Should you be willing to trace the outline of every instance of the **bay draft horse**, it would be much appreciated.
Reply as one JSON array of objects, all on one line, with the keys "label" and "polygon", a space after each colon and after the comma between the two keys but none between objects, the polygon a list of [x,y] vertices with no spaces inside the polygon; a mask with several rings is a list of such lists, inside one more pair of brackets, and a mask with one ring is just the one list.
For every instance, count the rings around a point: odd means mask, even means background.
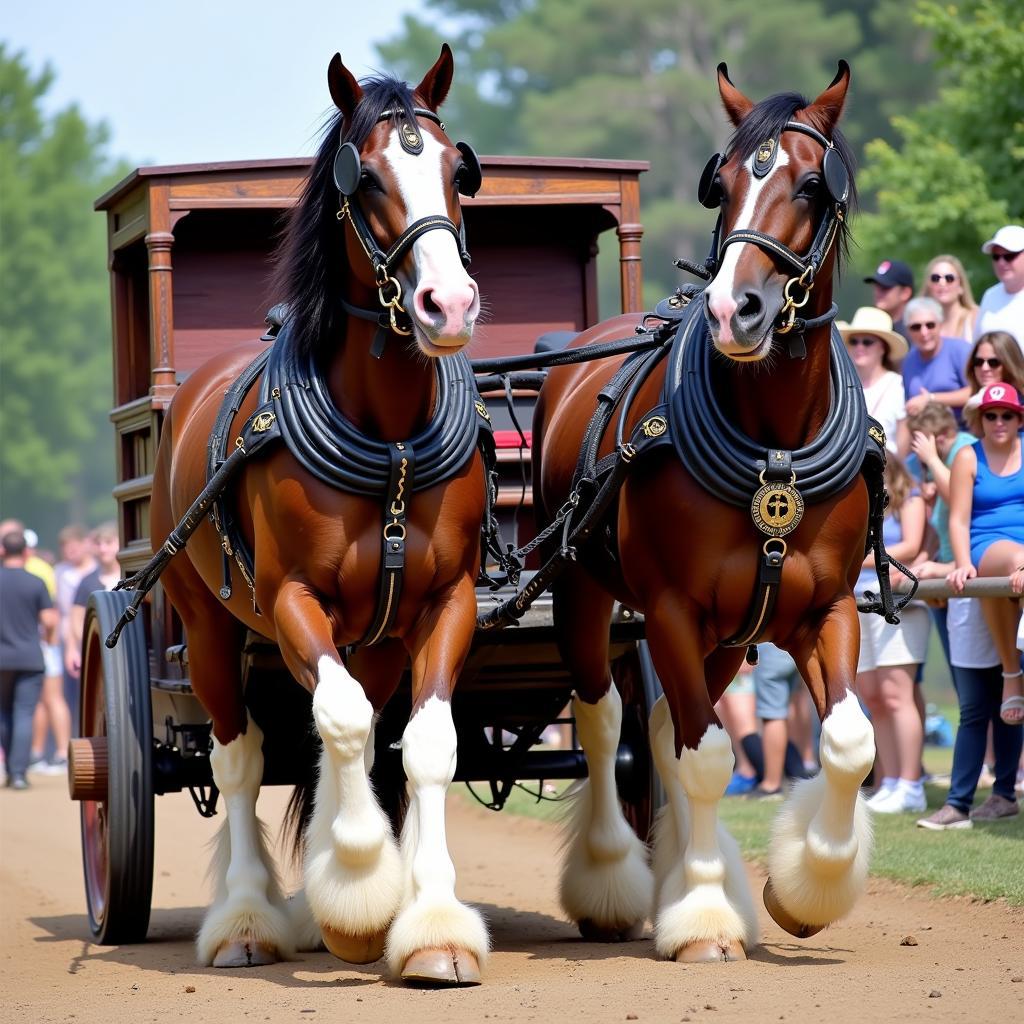
[{"label": "bay draft horse", "polygon": [[[700,486],[669,447],[632,466],[610,517],[618,564],[594,544],[584,547],[554,591],[556,624],[575,686],[574,710],[590,773],[571,825],[561,882],[562,905],[584,934],[610,940],[636,931],[652,909],[658,953],[682,961],[740,959],[758,939],[757,919],[736,845],[716,816],[734,764],[730,741],[712,707],[740,667],[744,648],[720,645],[743,626],[752,603],[763,542],[746,509],[723,502]],[[871,842],[870,821],[858,790],[875,757],[872,730],[854,694],[860,627],[852,588],[865,553],[869,493],[858,475],[834,498],[807,506],[804,518],[790,537],[775,611],[764,637],[792,653],[822,721],[820,775],[796,784],[773,830],[765,901],[777,922],[795,934],[807,935],[848,912],[864,884]],[[830,323],[806,332],[806,359],[790,358],[776,331],[791,267],[748,238],[726,246],[704,299],[711,343],[715,400],[741,432],[767,446],[796,450],[817,436],[830,404]],[[713,183],[722,206],[721,238],[742,229],[772,237],[798,253],[807,252],[829,205],[822,156],[831,139],[848,170],[850,155],[836,129],[849,85],[849,70],[844,62],[834,82],[812,103],[794,94],[780,94],[755,105],[730,82],[724,64],[718,69],[721,100],[736,131]],[[614,598],[644,613],[651,654],[664,689],[650,716],[650,740],[668,800],[654,831],[653,873],[646,862],[644,844],[631,833],[616,798],[614,767],[622,704],[611,681],[606,640]],[[551,514],[569,495],[584,432],[600,392],[623,361],[619,358],[550,370],[533,423],[541,457],[537,504]],[[829,311],[836,246],[830,247],[803,313],[810,320]],[[658,366],[632,403],[625,436],[659,400],[667,359]],[[580,334],[574,345],[627,336],[639,321],[623,315]],[[771,171],[756,177],[752,165],[767,139],[779,146]],[[814,127],[824,140],[783,127],[792,120]],[[612,451],[607,435],[599,454]]]},{"label": "bay draft horse", "polygon": [[[444,983],[476,981],[489,944],[483,918],[455,896],[455,873],[445,837],[444,800],[456,763],[456,735],[448,702],[474,633],[485,475],[478,452],[442,483],[416,493],[408,504],[404,582],[393,624],[381,642],[338,655],[366,635],[378,599],[383,501],[334,489],[307,471],[283,444],[243,467],[231,508],[255,561],[254,592],[241,585],[223,601],[221,541],[207,520],[165,572],[163,584],[186,629],[192,688],[212,719],[212,776],[225,801],[227,819],[214,860],[216,894],[196,940],[200,962],[225,967],[274,962],[323,941],[343,960],[370,963],[385,951],[392,969],[407,978]],[[438,399],[435,363],[462,350],[471,339],[479,309],[479,292],[461,260],[459,183],[480,168],[472,151],[451,144],[436,113],[451,85],[454,59],[447,46],[415,89],[385,76],[358,83],[336,54],[328,70],[329,90],[337,107],[282,242],[277,294],[288,300],[293,339],[317,355],[334,407],[358,430],[381,441],[402,442],[424,428]],[[239,663],[245,626],[277,643],[291,675],[312,694],[313,718],[322,743],[314,806],[304,837],[304,898],[284,900],[255,811],[264,765],[261,730],[247,713]],[[256,344],[221,353],[194,372],[179,388],[164,423],[153,486],[152,536],[166,536],[205,484],[207,442],[225,391],[260,350]],[[411,799],[399,848],[367,778],[373,759],[374,716],[394,692],[411,658],[413,703],[401,750]],[[418,221],[449,222],[417,236],[386,275],[375,274],[350,217],[339,217],[339,173],[382,253]],[[382,304],[405,295],[412,337],[389,333],[378,359],[370,353]],[[232,438],[256,407],[251,393],[232,425]],[[344,314],[342,304],[376,312],[368,319]]]}]

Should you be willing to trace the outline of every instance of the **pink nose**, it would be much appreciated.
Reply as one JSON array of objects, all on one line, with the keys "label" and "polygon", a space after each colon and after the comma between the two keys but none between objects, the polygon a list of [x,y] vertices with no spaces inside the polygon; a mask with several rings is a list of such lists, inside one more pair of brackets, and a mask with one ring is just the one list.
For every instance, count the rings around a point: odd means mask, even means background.
[{"label": "pink nose", "polygon": [[731,294],[718,292],[708,298],[708,311],[718,320],[720,342],[728,343],[733,341],[732,328],[732,318],[738,307]]},{"label": "pink nose", "polygon": [[464,338],[472,326],[479,309],[479,293],[475,283],[468,276],[464,282],[450,283],[437,283],[421,282],[414,294],[414,309],[416,317],[436,340],[447,338]]}]

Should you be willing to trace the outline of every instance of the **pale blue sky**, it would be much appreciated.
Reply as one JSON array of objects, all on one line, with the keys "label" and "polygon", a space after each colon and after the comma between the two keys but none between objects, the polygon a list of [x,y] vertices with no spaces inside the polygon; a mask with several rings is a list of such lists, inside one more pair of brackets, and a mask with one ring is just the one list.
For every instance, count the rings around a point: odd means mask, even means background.
[{"label": "pale blue sky", "polygon": [[0,36],[14,52],[23,51],[35,72],[49,62],[58,75],[47,100],[51,110],[76,102],[90,121],[106,120],[112,132],[111,153],[139,165],[296,156],[311,153],[324,114],[330,106],[325,68],[336,50],[358,78],[380,68],[373,44],[396,34],[403,15],[421,9],[419,0],[174,0],[159,3],[148,0],[19,0],[5,4]]}]

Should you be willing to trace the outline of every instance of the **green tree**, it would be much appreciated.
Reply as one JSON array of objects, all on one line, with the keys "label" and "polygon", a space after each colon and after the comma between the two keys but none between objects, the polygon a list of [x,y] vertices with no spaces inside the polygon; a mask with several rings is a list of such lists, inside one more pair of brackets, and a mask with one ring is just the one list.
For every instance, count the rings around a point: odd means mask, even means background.
[{"label": "green tree", "polygon": [[877,213],[862,217],[858,234],[867,266],[882,256],[897,255],[920,267],[933,255],[951,251],[963,259],[978,292],[993,282],[991,268],[979,251],[980,243],[1002,224],[1024,221],[1024,189],[1021,184],[1024,149],[1024,12],[1018,0],[959,0],[958,4],[919,0],[914,11],[914,22],[933,36],[937,59],[947,78],[938,99],[892,121],[897,144],[880,139],[869,144],[862,184],[877,191]]},{"label": "green tree", "polygon": [[62,522],[112,514],[113,436],[106,417],[111,404],[109,301],[103,219],[92,211],[92,202],[116,177],[104,153],[108,137],[104,126],[88,124],[74,105],[52,115],[44,114],[42,101],[54,79],[49,68],[34,76],[23,57],[0,43],[0,307],[4,312],[3,340],[0,346],[0,502],[5,516],[17,516],[32,524],[51,545]]},{"label": "green tree", "polygon": [[[926,62],[926,33],[901,15],[899,0],[792,0],[776,4],[745,0],[716,5],[694,0],[644,0],[643,4],[609,0],[426,0],[427,15],[407,18],[399,36],[378,48],[385,63],[411,79],[433,60],[443,37],[452,42],[457,58],[456,80],[445,117],[482,152],[650,159],[653,168],[643,180],[645,277],[649,299],[661,298],[679,279],[670,262],[675,255],[704,257],[713,220],[695,201],[697,177],[710,153],[722,148],[730,132],[720,108],[714,67],[725,59],[736,83],[754,99],[787,89],[815,96],[833,76],[838,57],[848,58],[854,66],[854,90],[844,127],[854,142],[879,135],[879,109],[907,107],[903,94],[929,95],[933,78]],[[869,69],[861,97],[859,63]]]}]

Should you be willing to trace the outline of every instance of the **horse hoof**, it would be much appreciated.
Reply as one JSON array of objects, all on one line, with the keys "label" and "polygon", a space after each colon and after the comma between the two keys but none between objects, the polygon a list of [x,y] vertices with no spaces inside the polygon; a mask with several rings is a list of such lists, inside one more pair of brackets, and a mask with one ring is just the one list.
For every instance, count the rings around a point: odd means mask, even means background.
[{"label": "horse hoof", "polygon": [[642,920],[625,926],[599,924],[592,919],[583,919],[578,922],[579,932],[585,941],[606,943],[636,941],[642,937],[644,924]]},{"label": "horse hoof", "polygon": [[683,947],[675,956],[675,961],[681,963],[699,963],[726,962],[746,960],[746,954],[742,942],[735,940],[718,941],[712,940],[691,943]]},{"label": "horse hoof", "polygon": [[785,931],[798,938],[807,938],[821,931],[825,925],[809,925],[800,922],[782,907],[769,878],[766,882],[763,892],[763,902],[772,919]]},{"label": "horse hoof", "polygon": [[240,968],[266,966],[278,962],[280,958],[275,947],[253,940],[237,940],[223,942],[218,949],[212,965],[217,968]]},{"label": "horse hoof", "polygon": [[448,949],[425,949],[412,954],[406,962],[401,975],[404,981],[433,986],[459,986],[480,984],[481,980],[479,964],[475,955],[464,949],[446,948]]},{"label": "horse hoof", "polygon": [[359,936],[346,934],[326,925],[322,925],[321,929],[324,943],[330,953],[342,961],[354,964],[369,964],[381,959],[384,953],[386,932],[382,932]]}]

